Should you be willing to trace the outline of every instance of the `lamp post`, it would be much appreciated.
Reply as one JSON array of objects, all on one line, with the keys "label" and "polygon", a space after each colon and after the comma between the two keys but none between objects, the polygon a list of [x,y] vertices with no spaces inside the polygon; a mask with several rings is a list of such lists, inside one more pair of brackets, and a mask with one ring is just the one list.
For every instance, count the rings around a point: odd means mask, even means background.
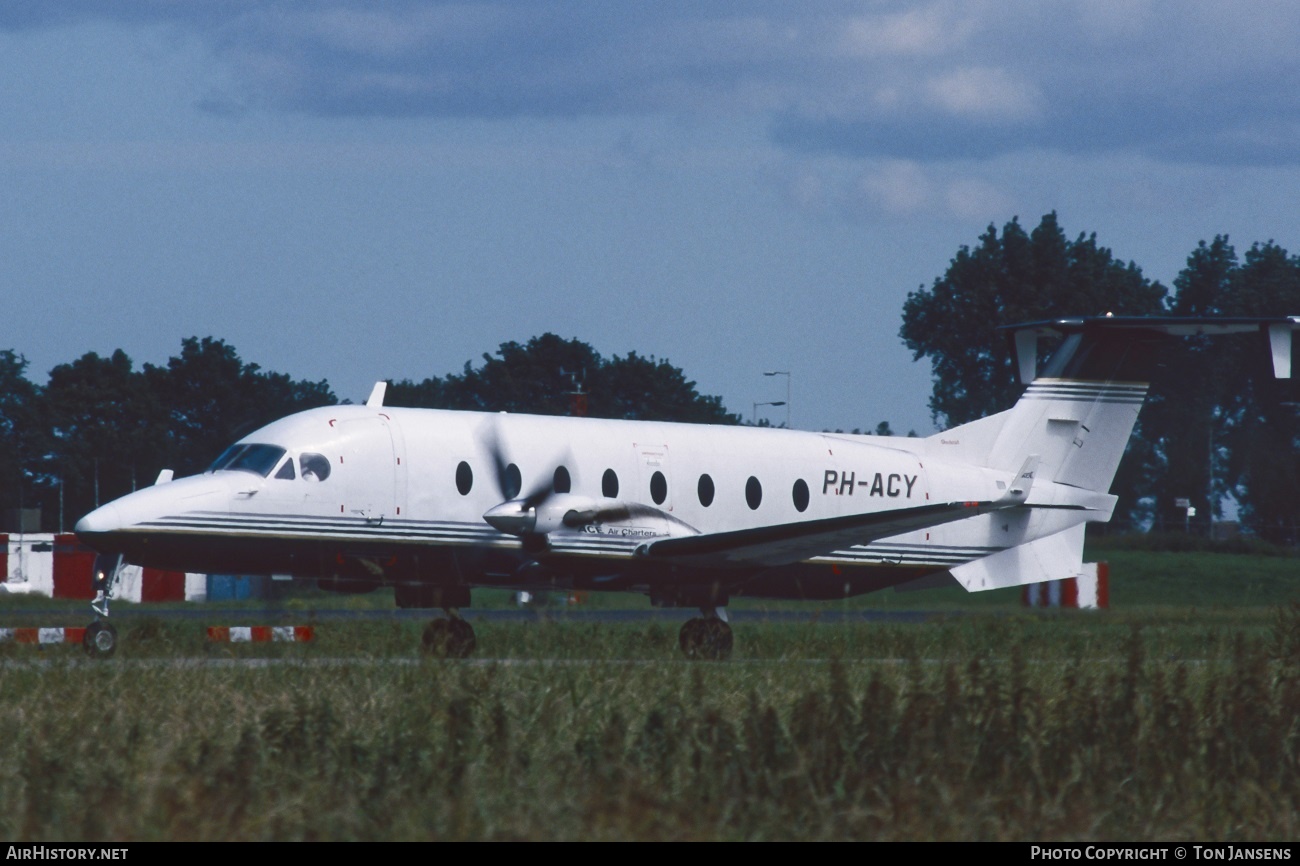
[{"label": "lamp post", "polygon": [[757,408],[761,406],[772,406],[777,407],[786,405],[785,401],[767,401],[763,402],[754,402],[751,417],[751,423],[756,424],[756,420]]},{"label": "lamp post", "polygon": [[782,376],[786,377],[787,383],[787,396],[784,404],[787,410],[787,416],[786,427],[790,429],[791,423],[791,416],[790,412],[791,398],[791,375],[790,371],[766,371],[762,374],[767,377]]}]

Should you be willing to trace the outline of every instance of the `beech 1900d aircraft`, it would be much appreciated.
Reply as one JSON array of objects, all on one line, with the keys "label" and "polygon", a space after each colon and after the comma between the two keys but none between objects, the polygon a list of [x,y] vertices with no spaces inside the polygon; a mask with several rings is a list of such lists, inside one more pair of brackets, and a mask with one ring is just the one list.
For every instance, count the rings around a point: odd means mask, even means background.
[{"label": "beech 1900d aircraft", "polygon": [[[702,614],[681,626],[680,645],[690,657],[726,657],[733,644],[725,610],[730,598],[837,599],[886,588],[957,584],[976,591],[1070,577],[1080,571],[1085,524],[1109,520],[1117,499],[1108,492],[1164,344],[1173,337],[1258,331],[1272,355],[1275,376],[1290,377],[1292,335],[1300,318],[1206,319],[1103,317],[1035,322],[1010,329],[1025,393],[1007,411],[925,438],[878,437],[739,427],[385,407],[381,382],[364,405],[337,405],[300,412],[261,428],[234,444],[201,475],[173,480],[165,470],[155,485],[98,508],[77,523],[77,536],[97,550],[95,620],[85,641],[91,655],[111,655],[117,640],[107,612],[121,562],[183,571],[290,575],[342,593],[391,586],[400,607],[443,608],[424,633],[426,648],[457,657],[472,652],[474,630],[460,615],[475,587],[639,592],[656,605],[698,607]],[[1040,376],[1036,370],[1038,338],[1064,337]]]}]

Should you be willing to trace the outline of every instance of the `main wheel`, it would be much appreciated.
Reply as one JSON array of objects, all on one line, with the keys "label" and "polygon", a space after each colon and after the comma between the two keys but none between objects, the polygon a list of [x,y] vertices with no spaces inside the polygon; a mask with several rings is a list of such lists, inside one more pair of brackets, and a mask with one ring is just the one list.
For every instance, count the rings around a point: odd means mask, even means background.
[{"label": "main wheel", "polygon": [[448,618],[432,620],[425,628],[422,638],[422,649],[428,655],[438,658],[468,658],[476,647],[476,638],[472,626],[463,619]]},{"label": "main wheel", "polygon": [[711,617],[707,618],[691,618],[684,623],[679,634],[679,646],[688,659],[707,660],[723,660],[729,657],[734,644],[734,637],[728,624],[720,619]]},{"label": "main wheel", "polygon": [[114,654],[117,644],[117,632],[114,626],[104,620],[97,620],[87,627],[83,639],[83,647],[88,656],[99,659],[107,659]]}]

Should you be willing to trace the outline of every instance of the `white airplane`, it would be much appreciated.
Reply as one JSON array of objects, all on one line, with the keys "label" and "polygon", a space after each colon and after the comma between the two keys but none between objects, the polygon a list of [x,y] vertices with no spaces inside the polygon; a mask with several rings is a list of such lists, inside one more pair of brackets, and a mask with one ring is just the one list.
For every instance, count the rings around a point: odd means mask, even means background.
[{"label": "white airplane", "polygon": [[[1064,578],[1080,572],[1085,524],[1109,520],[1117,498],[1107,493],[1136,420],[1161,344],[1176,336],[1259,332],[1266,338],[1277,377],[1290,377],[1291,339],[1300,318],[1202,319],[1103,317],[1035,322],[1012,329],[1024,394],[1010,410],[922,439],[723,426],[385,407],[382,381],[364,405],[338,405],[299,412],[260,429],[231,446],[204,474],[174,480],[166,469],[154,485],[96,509],[77,523],[77,536],[104,555],[96,561],[96,619],[87,632],[87,651],[110,656],[118,642],[107,611],[121,562],[191,572],[275,574],[315,580],[325,589],[351,593],[392,585],[399,606],[444,609],[423,633],[426,649],[456,657],[473,652],[475,632],[460,614],[475,587],[639,592],[656,605],[698,607],[702,615],[683,624],[679,643],[689,657],[726,657],[733,643],[725,608],[730,598],[839,599],[889,587],[922,588],[956,582],[971,592]],[[1037,340],[1046,335],[1065,337],[1041,376],[1036,376]]]}]

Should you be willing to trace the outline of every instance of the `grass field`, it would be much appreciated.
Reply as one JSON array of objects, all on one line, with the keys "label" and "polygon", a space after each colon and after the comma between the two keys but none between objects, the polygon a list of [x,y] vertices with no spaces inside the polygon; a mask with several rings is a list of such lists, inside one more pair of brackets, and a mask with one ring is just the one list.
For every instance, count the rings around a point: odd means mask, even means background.
[{"label": "grass field", "polygon": [[[1300,829],[1300,562],[1282,557],[1110,550],[1112,611],[1023,611],[1017,594],[883,593],[820,608],[827,611],[875,606],[933,612],[921,623],[738,623],[734,658],[722,664],[681,661],[672,622],[479,622],[480,661],[443,663],[418,657],[418,622],[324,622],[310,645],[208,645],[200,622],[144,618],[124,621],[119,655],[93,665],[74,647],[0,646],[0,839],[47,841],[273,839],[849,839],[1287,841]],[[0,625],[22,624],[25,610],[51,603],[2,599]],[[85,624],[80,604],[62,624]]]}]

